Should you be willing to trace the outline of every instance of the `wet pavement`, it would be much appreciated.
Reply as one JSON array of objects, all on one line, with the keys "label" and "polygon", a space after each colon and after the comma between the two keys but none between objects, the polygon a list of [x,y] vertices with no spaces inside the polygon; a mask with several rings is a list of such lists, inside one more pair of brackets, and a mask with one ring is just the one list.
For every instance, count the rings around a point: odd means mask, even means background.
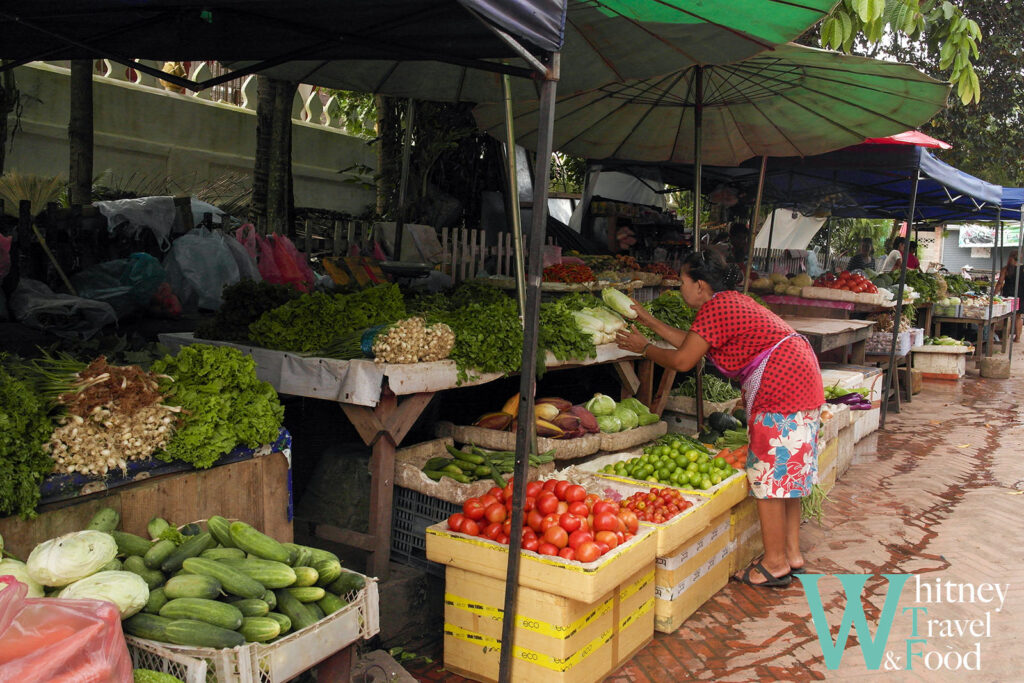
[{"label": "wet pavement", "polygon": [[[972,367],[961,382],[926,381],[922,392],[899,414],[890,414],[885,429],[860,441],[854,462],[829,495],[822,524],[805,523],[802,528],[802,546],[810,573],[824,575],[814,580],[833,640],[839,631],[847,601],[838,574],[867,575],[860,600],[870,633],[865,637],[856,608],[846,647],[827,663],[817,633],[811,616],[808,589],[798,581],[782,589],[753,588],[731,581],[672,634],[658,634],[636,657],[607,679],[616,683],[655,681],[1024,681],[1024,353],[1015,348],[1013,374],[1009,380],[981,379]],[[464,680],[435,666],[413,672],[419,680],[455,682]],[[905,581],[896,601],[886,602],[891,582]],[[884,643],[877,637],[879,625],[892,627]]]}]

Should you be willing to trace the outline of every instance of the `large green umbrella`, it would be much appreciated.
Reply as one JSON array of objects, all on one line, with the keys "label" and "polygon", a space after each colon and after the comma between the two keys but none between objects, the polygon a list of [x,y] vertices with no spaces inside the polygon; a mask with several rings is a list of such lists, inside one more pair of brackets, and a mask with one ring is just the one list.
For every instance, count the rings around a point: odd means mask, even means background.
[{"label": "large green umbrella", "polygon": [[[729,2],[701,0],[568,0],[566,11],[565,34],[561,55],[559,92],[568,93],[626,79],[645,78],[697,64],[719,64],[744,59],[798,36],[828,13],[836,0],[734,0]],[[335,88],[437,101],[502,102],[501,75],[480,68],[481,62],[468,65],[438,61],[379,59],[335,60],[330,55],[330,45],[325,45],[323,58],[312,51],[300,60],[292,60],[261,70],[267,76]],[[513,83],[513,99],[537,99],[539,90],[538,81],[516,78]],[[503,61],[513,65],[526,65],[529,55]],[[232,62],[230,66],[241,69],[248,62]]]},{"label": "large green umbrella", "polygon": [[[737,63],[688,69],[652,78],[609,84],[584,92],[564,94],[557,99],[554,138],[555,150],[594,160],[610,158],[650,162],[695,163],[699,152],[702,163],[731,167],[755,156],[808,156],[863,142],[866,137],[879,137],[918,127],[944,107],[949,87],[910,66],[789,44]],[[518,102],[514,108],[519,144],[534,145],[537,102]],[[481,128],[496,135],[504,128],[504,111],[498,106],[482,103],[473,112]],[[694,140],[699,108],[703,108],[703,129],[699,146]],[[702,84],[703,98],[696,97]]]}]

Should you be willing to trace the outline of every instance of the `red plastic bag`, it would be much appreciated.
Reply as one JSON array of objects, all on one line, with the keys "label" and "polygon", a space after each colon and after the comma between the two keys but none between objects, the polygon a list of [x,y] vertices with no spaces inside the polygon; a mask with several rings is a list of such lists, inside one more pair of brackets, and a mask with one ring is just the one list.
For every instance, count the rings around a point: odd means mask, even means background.
[{"label": "red plastic bag", "polygon": [[246,250],[253,259],[257,259],[258,255],[257,246],[257,236],[255,228],[251,223],[246,223],[239,227],[235,232],[235,238]]},{"label": "red plastic bag", "polygon": [[273,234],[265,238],[257,237],[260,251],[258,265],[262,277],[267,282],[290,285],[303,292],[312,291],[315,281],[315,277],[303,254],[297,250],[291,240],[282,235]]},{"label": "red plastic bag", "polygon": [[1,576],[0,581],[8,583],[0,592],[0,681],[45,681],[52,683],[131,683],[133,679],[131,658],[124,640],[118,608],[112,603],[96,600],[26,599],[27,587],[11,576]]}]

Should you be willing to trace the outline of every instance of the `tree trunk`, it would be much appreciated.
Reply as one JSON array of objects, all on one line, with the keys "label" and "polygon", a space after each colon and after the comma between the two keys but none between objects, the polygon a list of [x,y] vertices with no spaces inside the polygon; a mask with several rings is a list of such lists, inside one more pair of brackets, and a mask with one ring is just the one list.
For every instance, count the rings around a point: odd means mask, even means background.
[{"label": "tree trunk", "polygon": [[8,116],[16,109],[19,99],[19,94],[16,86],[14,69],[2,73],[0,84],[0,175],[4,174],[8,132]]},{"label": "tree trunk", "polygon": [[264,76],[257,76],[256,137],[256,146],[254,159],[252,199],[250,203],[250,221],[263,228],[267,228],[268,185],[271,142],[272,138],[275,82]]},{"label": "tree trunk", "polygon": [[[70,79],[70,114],[68,128],[70,159],[69,176],[69,186],[70,204],[75,205],[91,205],[91,197],[93,166],[93,100],[92,79],[93,63],[91,59],[72,60]],[[32,207],[36,212],[43,207]]]},{"label": "tree trunk", "polygon": [[267,208],[268,224],[274,231],[295,238],[294,213],[294,203],[292,199],[291,164],[291,111],[298,83],[274,80],[274,95],[272,133],[270,148],[267,199]]}]

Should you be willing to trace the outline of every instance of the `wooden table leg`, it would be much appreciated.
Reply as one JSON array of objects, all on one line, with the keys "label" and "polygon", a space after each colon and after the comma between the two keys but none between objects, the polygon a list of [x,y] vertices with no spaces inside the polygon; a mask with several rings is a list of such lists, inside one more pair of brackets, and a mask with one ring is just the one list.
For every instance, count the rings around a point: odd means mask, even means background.
[{"label": "wooden table leg", "polygon": [[[653,361],[644,359],[637,362],[638,368],[639,387],[636,392],[636,397],[640,402],[649,407],[652,402],[654,391],[653,381],[654,371],[654,365]],[[623,389],[623,394],[627,390],[624,384]]]},{"label": "wooden table leg", "polygon": [[[620,399],[628,398],[636,395],[641,389],[642,382],[634,368],[634,361],[628,359],[620,361],[614,363],[613,366],[620,381],[621,388]],[[643,362],[651,362],[649,361],[640,361]]]},{"label": "wooden table leg", "polygon": [[1010,316],[1004,318],[1003,333],[1001,339],[1001,350],[1004,354],[1008,352],[1008,344],[1009,336],[1011,333],[1011,327],[1012,313]]},{"label": "wooden table leg", "polygon": [[851,343],[850,362],[855,365],[862,365],[865,363],[866,339]]},{"label": "wooden table leg", "polygon": [[677,374],[676,370],[664,368],[662,375],[657,391],[653,397],[651,405],[649,405],[651,412],[661,416],[664,410]]},{"label": "wooden table leg", "polygon": [[378,405],[374,408],[341,403],[342,408],[366,444],[371,446],[370,470],[372,483],[370,492],[369,537],[369,543],[361,542],[358,547],[368,547],[370,554],[366,572],[383,580],[387,578],[389,569],[393,494],[396,449],[433,397],[432,393],[413,394],[399,403],[395,394],[385,387],[382,392]]}]

